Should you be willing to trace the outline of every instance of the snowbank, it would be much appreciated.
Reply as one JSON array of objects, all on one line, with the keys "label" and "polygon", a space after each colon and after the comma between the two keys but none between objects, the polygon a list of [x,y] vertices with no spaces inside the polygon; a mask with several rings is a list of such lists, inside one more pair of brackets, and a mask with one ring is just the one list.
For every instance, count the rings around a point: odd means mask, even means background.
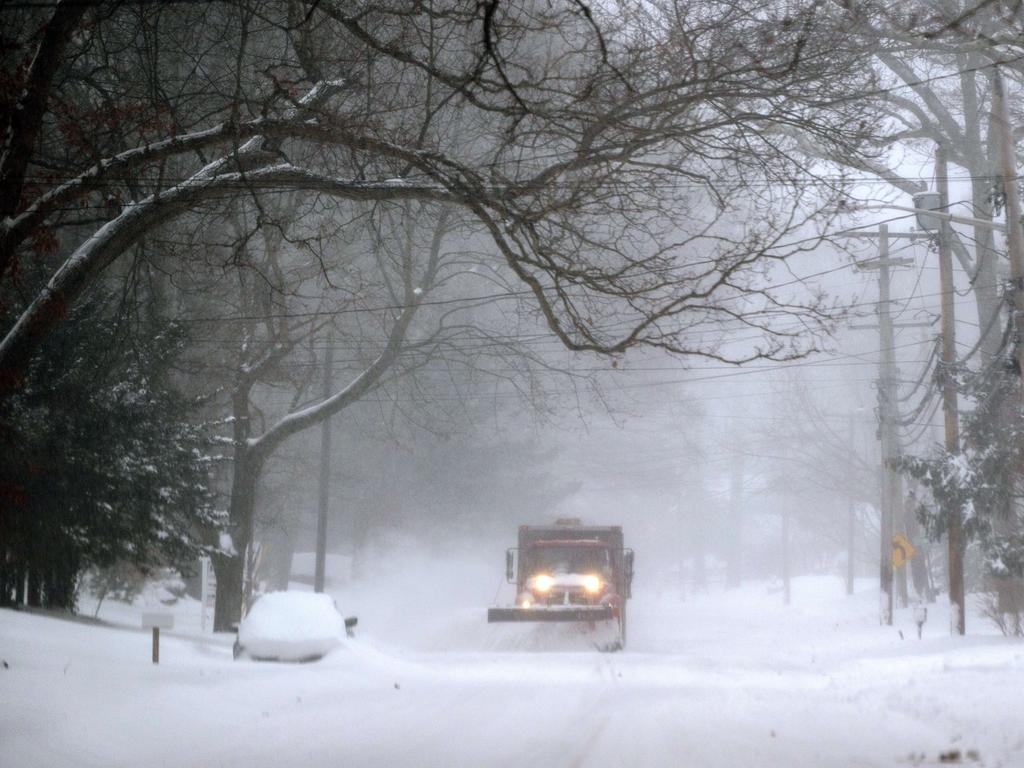
[{"label": "snowbank", "polygon": [[[340,601],[397,650],[374,648],[367,631],[316,665],[235,663],[225,635],[182,637],[175,629],[162,639],[160,665],[150,663],[150,634],[131,624],[115,628],[0,608],[0,706],[0,765],[4,768],[78,768],[82,766],[181,766],[185,768],[318,768],[346,764],[371,768],[572,766],[598,768],[618,766],[728,768],[890,768],[940,765],[940,756],[959,752],[964,766],[1024,766],[1019,694],[1024,687],[1024,644],[1007,638],[977,635],[986,625],[972,612],[967,637],[949,637],[946,604],[934,603],[920,641],[909,609],[897,609],[894,627],[879,627],[877,582],[862,581],[855,596],[847,596],[840,578],[794,578],[791,606],[765,583],[694,596],[640,594],[632,604],[633,632],[629,650],[601,655],[581,644],[580,652],[530,653],[488,651],[493,632],[511,639],[527,627],[487,625],[485,608],[494,591],[474,606],[461,607],[480,585],[471,562],[449,605],[444,563],[415,592],[412,579],[376,579],[367,587],[373,602]],[[398,641],[430,612],[436,614],[410,647]],[[419,611],[381,627],[375,622],[418,605]]]},{"label": "snowbank", "polygon": [[345,636],[344,619],[338,611],[332,598],[328,595],[304,592],[271,592],[259,598],[239,626],[238,641],[241,650],[253,658],[289,661],[301,661],[321,658],[340,644]]}]

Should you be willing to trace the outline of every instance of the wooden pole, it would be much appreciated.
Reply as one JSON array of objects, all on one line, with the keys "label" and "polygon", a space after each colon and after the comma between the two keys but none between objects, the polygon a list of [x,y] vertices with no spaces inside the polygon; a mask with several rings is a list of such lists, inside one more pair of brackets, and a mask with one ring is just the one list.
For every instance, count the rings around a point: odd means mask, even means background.
[{"label": "wooden pole", "polygon": [[154,626],[152,629],[152,664],[159,664],[159,643],[160,631],[159,627]]},{"label": "wooden pole", "polygon": [[[946,452],[951,459],[960,456],[960,443],[958,417],[958,396],[955,378],[956,355],[953,272],[948,221],[941,220],[939,228],[939,256],[941,295],[942,363],[943,371],[942,386]],[[948,509],[947,517],[948,566],[951,633],[963,635],[966,629],[963,561],[964,550],[961,509]],[[946,211],[949,205],[947,160],[945,148],[941,145],[937,148],[935,169],[940,200],[940,210]]]},{"label": "wooden pole", "polygon": [[879,303],[878,307],[880,340],[879,418],[883,467],[880,531],[880,579],[881,601],[880,624],[891,626],[893,622],[893,587],[892,544],[894,523],[896,472],[891,463],[896,455],[894,428],[895,412],[895,346],[893,325],[890,310],[890,274],[888,226],[882,223],[879,228],[878,262],[879,268]]},{"label": "wooden pole", "polygon": [[[880,518],[879,557],[880,597],[879,616],[881,625],[893,625],[894,574],[892,563],[892,543],[897,513],[901,509],[902,479],[894,464],[901,454],[896,425],[898,419],[894,329],[923,325],[917,322],[905,323],[894,323],[891,312],[891,268],[913,265],[913,258],[891,258],[889,248],[890,238],[914,240],[930,236],[925,233],[891,233],[887,225],[881,224],[877,232],[861,232],[857,236],[878,239],[878,258],[859,262],[860,268],[879,269],[878,324],[850,326],[859,329],[874,328],[879,329],[879,350],[878,409],[881,456],[879,471]],[[851,535],[853,522],[851,518]]]},{"label": "wooden pole", "polygon": [[[321,594],[324,590],[326,567],[326,538],[330,485],[331,447],[331,419],[329,416],[323,420],[321,428],[321,442],[318,513],[314,591]],[[328,335],[323,381],[323,396],[325,400],[332,395],[333,377],[333,328]]]}]

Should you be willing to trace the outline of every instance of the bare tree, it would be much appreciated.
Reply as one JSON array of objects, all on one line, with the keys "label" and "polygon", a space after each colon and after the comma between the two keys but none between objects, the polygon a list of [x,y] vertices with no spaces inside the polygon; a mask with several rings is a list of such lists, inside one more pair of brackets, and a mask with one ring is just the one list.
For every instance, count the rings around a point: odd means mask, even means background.
[{"label": "bare tree", "polygon": [[[219,196],[301,189],[346,200],[447,200],[469,212],[531,294],[553,333],[569,348],[615,354],[637,345],[738,360],[801,354],[803,342],[773,331],[773,318],[796,311],[820,323],[821,303],[764,287],[764,269],[789,255],[784,236],[816,213],[817,195],[782,200],[776,187],[798,193],[808,169],[792,162],[785,142],[769,135],[770,125],[799,123],[841,153],[855,150],[867,120],[858,107],[820,106],[822,90],[849,84],[853,67],[837,68],[812,12],[796,24],[780,15],[754,20],[724,1],[702,11],[629,6],[623,38],[608,41],[594,25],[581,22],[576,4],[540,9],[529,3],[504,3],[487,14],[479,10],[350,9],[334,2],[309,5],[302,19],[311,34],[346,40],[371,63],[358,72],[353,61],[315,60],[310,84],[284,17],[258,40],[245,20],[272,11],[259,3],[237,5],[241,65],[254,48],[280,56],[279,70],[298,77],[288,88],[274,68],[255,84],[243,82],[242,73],[206,126],[155,140],[86,163],[7,213],[0,234],[5,270],[29,239],[73,203],[101,191],[125,196],[124,208],[75,247],[33,297],[0,344],[4,388],[14,387],[38,340],[59,322],[64,308],[140,236]],[[374,114],[374,103],[399,103],[408,89],[431,87],[436,109],[460,109],[500,141],[468,143],[429,133],[407,137],[407,119]],[[737,319],[766,332],[764,344],[723,356],[713,335],[724,319]],[[721,222],[740,208],[764,217],[729,233]],[[356,159],[355,175],[335,175],[332,158]],[[105,19],[97,18],[85,35],[93,46]],[[407,170],[397,179],[379,172],[397,162]],[[15,124],[8,132],[10,147],[27,139]],[[126,24],[126,10],[112,9],[109,19]],[[419,33],[440,27],[426,44],[417,42]],[[128,178],[143,180],[133,186],[146,192],[131,196]],[[12,177],[19,200],[30,191]]]},{"label": "bare tree", "polygon": [[[981,357],[988,363],[1000,352],[1000,324],[992,321],[1001,312],[1002,275],[999,262],[1002,253],[991,223],[1000,211],[1000,197],[995,187],[998,176],[998,127],[991,119],[993,80],[997,66],[1008,77],[1014,89],[1019,89],[1024,70],[1018,45],[1000,31],[1021,24],[1020,8],[969,0],[945,2],[914,2],[896,8],[881,2],[835,3],[858,47],[872,52],[872,63],[883,87],[862,96],[876,100],[882,112],[882,129],[876,140],[876,152],[831,159],[877,177],[879,181],[909,196],[922,190],[921,181],[904,176],[895,165],[898,151],[912,150],[933,157],[936,146],[946,147],[950,162],[967,172],[971,186],[969,215],[980,221],[968,231],[951,230],[953,250],[970,283],[977,305],[978,323],[982,330]],[[829,154],[810,140],[802,144],[807,153],[819,157]]]},{"label": "bare tree", "polygon": [[[154,12],[122,4],[61,4],[51,13],[20,11],[19,43],[41,63],[25,73],[36,118],[8,116],[5,151],[25,158],[8,164],[0,229],[0,290],[8,307],[0,350],[0,396],[18,388],[29,360],[78,297],[145,238],[166,237],[198,221],[236,221],[244,208],[251,222],[235,234],[239,307],[245,314],[231,388],[233,468],[230,517],[234,552],[220,558],[219,628],[237,618],[243,553],[251,538],[256,480],[270,456],[290,437],[351,405],[394,373],[417,365],[455,331],[450,316],[433,313],[435,333],[412,334],[431,288],[458,288],[439,272],[445,228],[416,226],[394,261],[336,274],[320,266],[356,302],[365,283],[384,289],[370,354],[335,394],[258,423],[252,395],[315,330],[346,307],[314,302],[299,321],[268,297],[268,285],[285,297],[294,291],[274,253],[307,248],[315,222],[347,223],[358,206],[416,202],[482,245],[517,282],[511,293],[527,299],[546,328],[568,349],[615,356],[638,346],[732,362],[802,356],[829,322],[829,303],[786,271],[788,258],[818,243],[801,229],[819,217],[839,188],[808,183],[816,172],[791,152],[797,143],[778,129],[796,127],[838,157],[856,153],[871,130],[870,114],[860,101],[831,99],[863,80],[856,58],[840,63],[833,52],[844,31],[810,3],[795,17],[789,4],[752,16],[742,4],[720,0],[694,8],[672,4],[622,3],[614,32],[600,10],[577,3],[512,2],[429,6],[327,2],[276,4],[244,0],[201,8],[170,6]],[[113,131],[81,119],[72,131],[58,118],[97,106],[132,117]],[[274,199],[302,192],[296,232],[275,221]],[[208,51],[190,44],[197,23],[221,44]],[[754,329],[756,336],[729,340],[735,328]],[[145,42],[155,34],[167,43],[154,50]],[[15,266],[33,264],[27,282]],[[417,345],[422,357],[402,357]],[[785,326],[796,315],[802,330]]]}]

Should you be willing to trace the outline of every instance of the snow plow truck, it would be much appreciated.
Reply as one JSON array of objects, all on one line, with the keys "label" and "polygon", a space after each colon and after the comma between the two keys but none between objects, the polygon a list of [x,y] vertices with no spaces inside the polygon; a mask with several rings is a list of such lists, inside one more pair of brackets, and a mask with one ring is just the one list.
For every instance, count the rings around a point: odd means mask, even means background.
[{"label": "snow plow truck", "polygon": [[506,580],[516,585],[516,602],[514,606],[489,608],[487,622],[554,622],[575,623],[582,629],[596,630],[598,626],[614,626],[616,639],[601,648],[605,650],[618,650],[626,645],[626,603],[630,595],[633,572],[633,550],[625,548],[621,526],[585,526],[576,518],[563,518],[548,526],[519,526],[518,548],[510,548],[506,553]]}]

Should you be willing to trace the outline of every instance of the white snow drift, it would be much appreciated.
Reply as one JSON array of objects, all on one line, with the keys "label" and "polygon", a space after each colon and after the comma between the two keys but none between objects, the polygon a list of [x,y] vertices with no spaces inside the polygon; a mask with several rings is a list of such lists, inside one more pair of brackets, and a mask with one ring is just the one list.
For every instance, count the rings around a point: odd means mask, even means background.
[{"label": "white snow drift", "polygon": [[[119,612],[121,626],[98,626],[0,609],[0,721],[0,764],[4,768],[133,767],[332,768],[341,764],[387,768],[571,767],[718,768],[894,768],[959,763],[982,768],[1024,766],[1020,692],[1024,686],[1024,643],[982,633],[986,624],[973,614],[968,637],[950,637],[946,603],[932,604],[921,641],[910,609],[898,609],[894,627],[879,627],[877,582],[860,582],[857,594],[848,598],[838,577],[794,578],[792,606],[782,606],[780,593],[761,583],[695,596],[645,590],[634,600],[631,646],[623,653],[603,654],[591,650],[540,652],[541,642],[521,644],[533,651],[499,652],[512,628],[486,624],[488,597],[470,601],[472,566],[433,569],[427,579],[419,563],[410,563],[408,580],[393,568],[387,577],[352,585],[338,603],[359,614],[363,632],[316,664],[269,664],[231,659],[231,635],[198,635],[198,615],[191,603],[175,606],[176,628],[163,639],[160,665],[150,663],[150,639],[135,618]],[[105,603],[101,615],[113,616],[123,606]]]}]

